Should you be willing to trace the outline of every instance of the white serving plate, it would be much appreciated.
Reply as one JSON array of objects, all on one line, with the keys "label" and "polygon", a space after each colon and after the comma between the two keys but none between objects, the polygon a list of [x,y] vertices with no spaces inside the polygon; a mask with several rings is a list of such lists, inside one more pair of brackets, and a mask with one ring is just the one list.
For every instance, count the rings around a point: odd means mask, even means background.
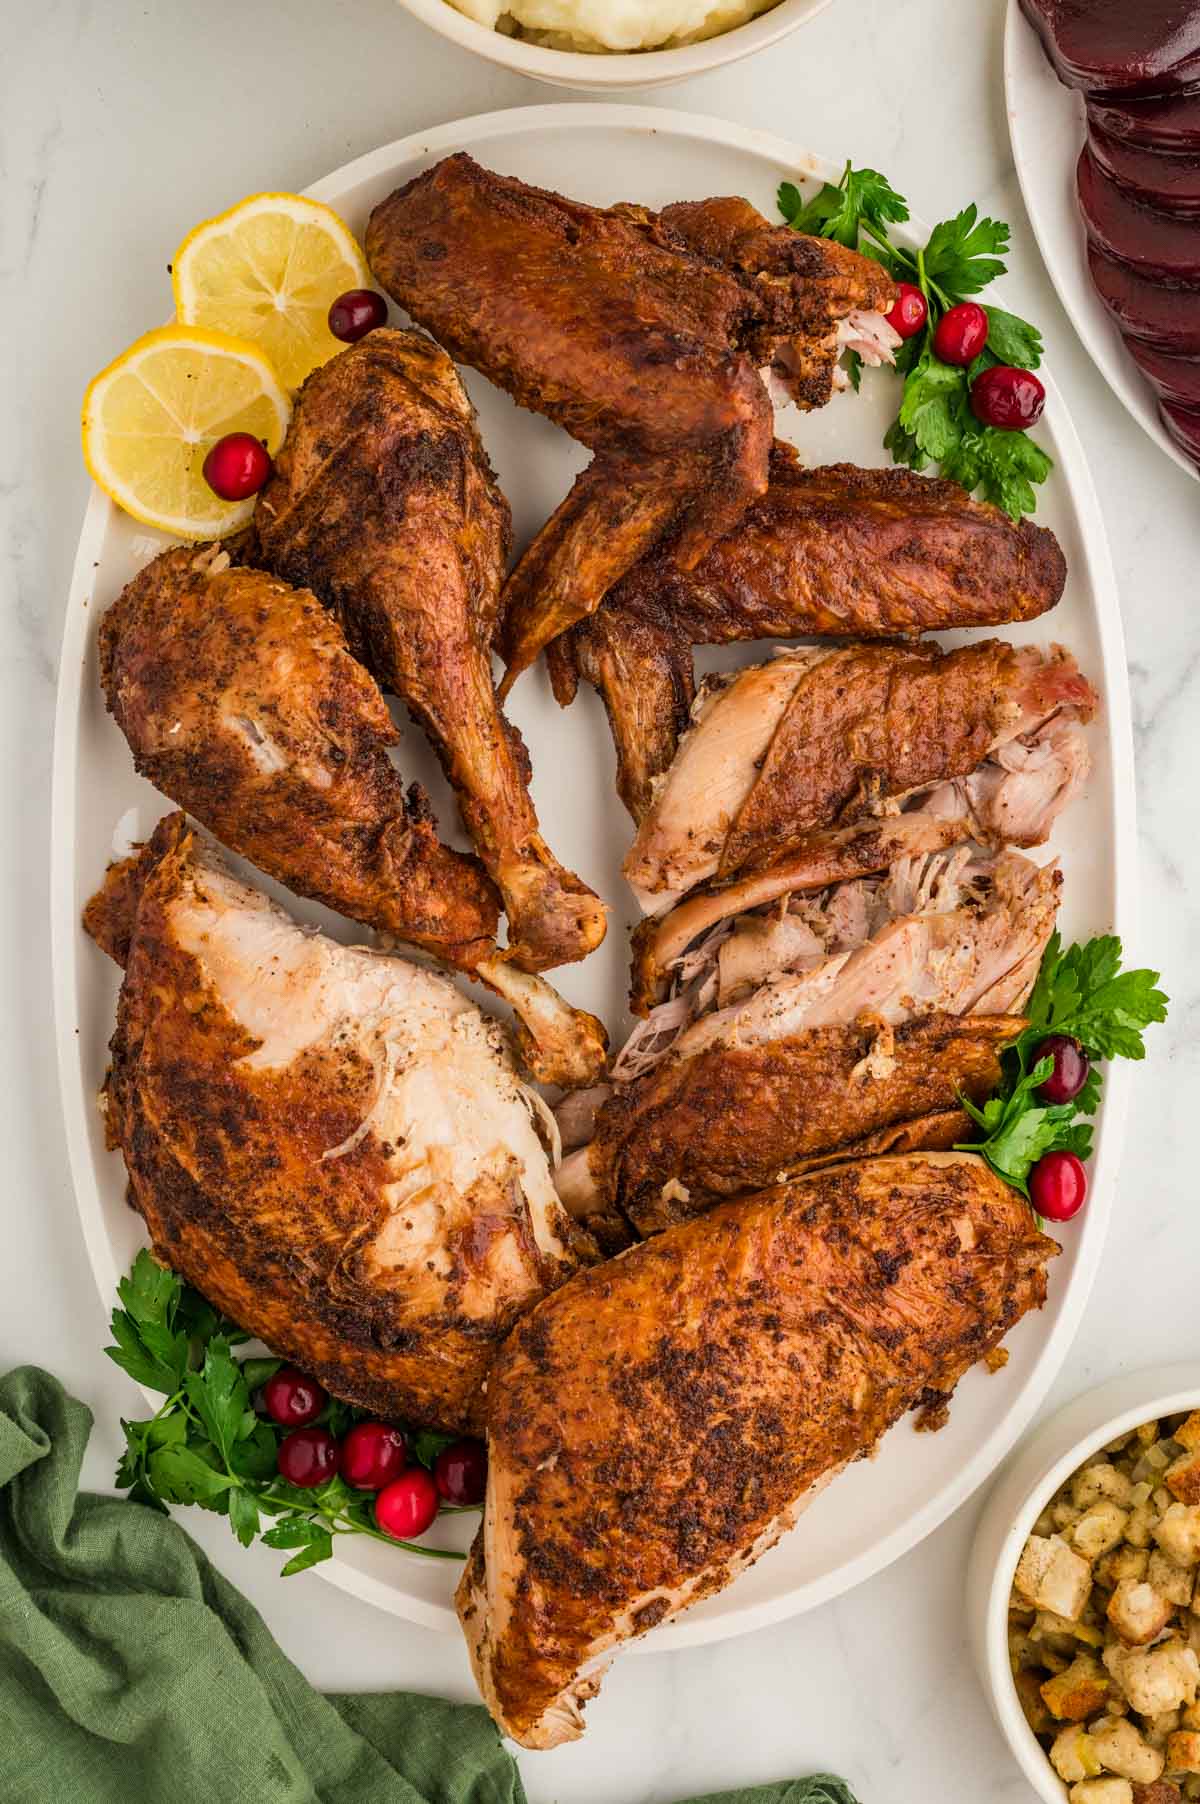
[{"label": "white serving plate", "polygon": [[1013,1681],[1008,1652],[1008,1607],[1014,1573],[1026,1540],[1043,1508],[1066,1480],[1108,1442],[1144,1423],[1195,1409],[1200,1403],[1200,1366],[1194,1361],[1122,1375],[1073,1400],[1043,1425],[1014,1454],[990,1494],[979,1521],[969,1560],[966,1591],[969,1633],[978,1671],[997,1721],[1025,1775],[1043,1804],[1064,1804],[1066,1791],[1024,1717]]},{"label": "white serving plate", "polygon": [[1019,0],[1009,0],[1005,40],[1006,105],[1014,160],[1025,204],[1046,268],[1066,312],[1098,370],[1137,423],[1172,460],[1197,481],[1200,471],[1179,447],[1162,422],[1155,393],[1128,352],[1119,330],[1093,288],[1086,257],[1086,237],[1076,201],[1076,164],[1087,133],[1083,97],[1059,82],[1036,34],[1022,13]]},{"label": "white serving plate", "polygon": [[[857,1464],[808,1510],[800,1527],[732,1586],[640,1645],[663,1648],[693,1645],[755,1628],[827,1601],[887,1565],[933,1529],[990,1474],[1029,1422],[1066,1355],[1093,1280],[1112,1206],[1126,1104],[1127,1073],[1116,1066],[1107,1075],[1088,1212],[1062,1235],[1067,1250],[1053,1269],[1049,1304],[1010,1336],[1010,1364],[995,1377],[976,1371],[963,1380],[947,1429],[931,1437],[899,1425],[873,1461]],[[69,602],[60,676],[53,804],[53,926],[58,1046],[68,1143],[86,1244],[105,1304],[144,1236],[140,1219],[126,1207],[121,1158],[106,1151],[95,1097],[104,1077],[118,972],[81,933],[79,915],[111,856],[115,824],[133,809],[143,835],[167,804],[132,772],[127,746],[106,714],[97,677],[96,620],[159,543],[95,492],[85,516]],[[371,206],[431,162],[462,147],[497,169],[598,204],[744,193],[771,216],[778,180],[837,176],[850,145],[831,163],[770,136],[716,120],[622,106],[572,104],[502,112],[451,125],[379,149],[319,183],[309,192],[338,208],[361,233]],[[1061,925],[1068,939],[1112,929],[1130,936],[1137,879],[1130,716],[1118,599],[1102,519],[1079,441],[1050,379],[1041,437],[1057,460],[1038,515],[1059,534],[1072,571],[1067,596],[1049,622],[1010,629],[1014,641],[1056,639],[1070,645],[1106,700],[1094,733],[1095,773],[1055,839],[1067,876]],[[613,754],[601,707],[589,690],[565,714],[556,708],[540,669],[517,683],[511,709],[533,755],[535,796],[550,844],[612,903],[608,941],[590,961],[556,974],[569,998],[602,1014],[617,1042],[625,1029],[626,930],[636,913],[618,867],[632,830],[612,788]],[[550,514],[586,455],[565,436],[469,373],[467,378],[490,453],[514,508],[519,543]],[[450,1630],[455,1569],[364,1540],[317,1569],[348,1590],[421,1624]],[[894,377],[868,372],[861,396],[845,395],[811,419],[789,412],[779,423],[812,460],[885,464],[880,439],[899,398]],[[445,827],[455,818],[435,760],[418,732],[405,724],[401,768],[427,783]],[[293,899],[294,910],[352,940],[356,929]],[[763,650],[742,645],[719,654],[726,667],[755,660]],[[469,1519],[449,1518],[441,1532],[467,1540]],[[158,316],[160,297],[147,294],[146,323]]]}]

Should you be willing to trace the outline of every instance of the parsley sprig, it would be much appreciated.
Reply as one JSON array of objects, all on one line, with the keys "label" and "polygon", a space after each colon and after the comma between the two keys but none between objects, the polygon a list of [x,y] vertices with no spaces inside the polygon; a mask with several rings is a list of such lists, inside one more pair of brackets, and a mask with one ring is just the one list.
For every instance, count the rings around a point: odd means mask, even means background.
[{"label": "parsley sprig", "polygon": [[[460,1560],[458,1552],[392,1539],[375,1525],[370,1500],[337,1476],[310,1490],[288,1484],[277,1472],[278,1447],[284,1431],[255,1411],[252,1396],[284,1362],[273,1357],[234,1358],[232,1349],[251,1338],[142,1249],[118,1287],[119,1303],[110,1320],[115,1344],[104,1351],[136,1381],[166,1397],[159,1410],[147,1420],[121,1422],[127,1444],[115,1480],[135,1500],[162,1511],[167,1503],[192,1504],[226,1516],[238,1541],[248,1547],[258,1534],[273,1549],[295,1550],[281,1570],[284,1577],[329,1559],[337,1536],[361,1533],[429,1558]],[[410,1456],[429,1467],[453,1437],[422,1430],[408,1437]],[[338,1437],[366,1413],[331,1399],[319,1421]]]},{"label": "parsley sprig", "polygon": [[[1049,455],[1024,432],[1003,432],[981,424],[970,407],[970,387],[985,369],[1001,364],[1035,370],[1042,360],[1043,344],[1037,328],[1003,309],[988,305],[989,335],[984,351],[966,369],[942,363],[932,352],[937,321],[952,307],[976,296],[1005,271],[1010,234],[1006,223],[980,215],[974,204],[934,228],[925,247],[913,250],[891,242],[888,227],[909,220],[908,204],[877,171],[847,166],[838,184],[827,184],[807,203],[794,183],[780,185],[777,204],[786,222],[800,232],[829,238],[874,258],[895,278],[921,288],[929,310],[925,327],[898,349],[894,365],[905,379],[900,408],[883,441],[895,461],[920,472],[934,462],[945,476],[1003,508],[1015,521],[1036,509],[1035,489],[1053,469]],[[856,389],[861,377],[861,359],[849,353],[849,373]]]},{"label": "parsley sprig", "polygon": [[[963,1106],[981,1130],[983,1137],[958,1149],[980,1152],[998,1174],[1028,1197],[1028,1176],[1034,1164],[1049,1151],[1069,1150],[1082,1160],[1091,1156],[1093,1129],[1085,1118],[1096,1113],[1103,1079],[1095,1061],[1117,1057],[1141,1059],[1145,1056],[1143,1029],[1166,1018],[1168,998],[1158,987],[1159,973],[1146,969],[1121,971],[1122,946],[1118,936],[1102,936],[1064,951],[1057,931],[1048,943],[1026,1012],[1030,1024],[1003,1054],[1001,1088],[981,1109],[963,1097]],[[1045,1104],[1036,1095],[1054,1067],[1052,1058],[1033,1059],[1038,1047],[1052,1033],[1076,1039],[1092,1064],[1080,1093],[1068,1104]]]}]

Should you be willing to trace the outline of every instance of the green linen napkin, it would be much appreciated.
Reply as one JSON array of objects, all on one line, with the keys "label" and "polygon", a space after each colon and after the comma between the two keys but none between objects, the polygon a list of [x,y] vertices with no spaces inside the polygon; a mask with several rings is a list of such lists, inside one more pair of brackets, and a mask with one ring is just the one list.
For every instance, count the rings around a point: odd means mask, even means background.
[{"label": "green linen napkin", "polygon": [[[174,1521],[128,1500],[76,1492],[92,1417],[50,1374],[25,1366],[0,1379],[0,1799],[6,1804],[526,1804],[518,1769],[483,1709],[410,1694],[321,1695],[275,1644],[260,1616]],[[699,1799],[696,1804],[856,1804],[842,1780],[822,1776]]]}]

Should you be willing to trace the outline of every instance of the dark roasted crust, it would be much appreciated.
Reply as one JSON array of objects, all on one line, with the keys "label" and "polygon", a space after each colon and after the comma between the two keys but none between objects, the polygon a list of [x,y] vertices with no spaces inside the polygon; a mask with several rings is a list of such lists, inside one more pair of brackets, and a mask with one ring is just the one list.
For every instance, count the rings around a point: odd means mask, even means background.
[{"label": "dark roasted crust", "polygon": [[801,676],[773,737],[760,772],[725,841],[719,873],[726,878],[750,866],[762,867],[794,850],[811,832],[868,811],[878,798],[898,795],[921,785],[969,774],[981,763],[1000,730],[1012,719],[1019,666],[1013,646],[991,639],[944,653],[935,645],[859,644],[833,650]]},{"label": "dark roasted crust", "polygon": [[523,406],[547,416],[598,455],[529,548],[506,585],[504,647],[511,681],[551,639],[597,607],[612,584],[657,541],[670,536],[674,561],[686,569],[737,523],[748,501],[766,487],[772,416],[770,403],[743,344],[760,311],[754,297],[735,276],[689,252],[678,236],[637,208],[596,209],[495,174],[462,153],[445,159],[387,198],[370,216],[367,253],[380,283],[460,361],[479,369]]},{"label": "dark roasted crust", "polygon": [[604,914],[591,888],[556,862],[542,838],[529,790],[529,762],[524,746],[496,703],[490,649],[498,625],[501,581],[511,545],[511,514],[484,452],[472,410],[450,358],[422,333],[380,329],[314,371],[303,386],[273,479],[259,496],[255,517],[259,563],[317,595],[343,625],[350,647],[384,687],[403,698],[437,750],[472,840],[505,901],[512,958],[525,970],[539,971],[584,957],[604,936]]},{"label": "dark roasted crust", "polygon": [[552,648],[557,698],[565,704],[573,697],[572,671],[597,687],[607,708],[618,756],[618,791],[636,821],[649,805],[654,779],[670,767],[694,692],[692,645],[792,637],[900,638],[953,628],[991,626],[1038,617],[1059,602],[1066,582],[1066,563],[1054,533],[970,499],[958,484],[897,469],[861,469],[845,464],[805,471],[792,447],[777,442],[772,452],[770,488],[747,511],[737,531],[720,541],[690,573],[680,572],[662,551],[642,561],[610,592],[601,610]]},{"label": "dark roasted crust", "polygon": [[[758,1046],[709,1049],[690,1059],[669,1057],[650,1074],[616,1092],[599,1114],[588,1162],[604,1200],[622,1211],[640,1235],[650,1234],[704,1212],[721,1200],[780,1181],[815,1159],[848,1155],[856,1143],[905,1124],[902,1143],[909,1148],[944,1145],[941,1117],[964,1095],[976,1102],[995,1091],[1000,1077],[999,1053],[1026,1025],[1021,1018],[931,1016],[888,1031],[867,1020],[851,1026],[816,1028]],[[875,1074],[863,1064],[874,1053],[891,1061]],[[931,1117],[929,1142],[914,1124]]]},{"label": "dark roasted crust", "polygon": [[869,1452],[881,1434],[930,1392],[942,1395],[1045,1295],[1045,1263],[1059,1249],[1039,1233],[1026,1203],[976,1158],[912,1156],[835,1167],[672,1229],[573,1280],[518,1325],[497,1361],[491,1388],[489,1507],[504,1505],[503,1564],[485,1574],[491,1596],[513,1605],[504,1631],[484,1640],[488,1692],[504,1729],[518,1739],[536,1738],[548,1710],[571,1684],[594,1643],[636,1599],[653,1606],[634,1626],[638,1633],[664,1614],[666,1595],[688,1585],[692,1601],[722,1588],[775,1519],[846,1462]]},{"label": "dark roasted crust", "polygon": [[[110,711],[129,743],[138,772],[212,830],[222,841],[297,892],[467,966],[491,949],[498,916],[496,893],[478,861],[440,844],[425,793],[414,785],[407,793],[388,753],[398,736],[376,684],[349,654],[340,627],[312,594],[252,568],[211,568],[217,548],[179,549],[157,557],[129,584],[100,625],[101,678]],[[284,757],[279,769],[257,767],[248,741],[227,727],[239,706],[268,728]],[[314,781],[313,768],[325,769],[329,782]]]},{"label": "dark roasted crust", "polygon": [[140,893],[111,1049],[106,1122],[109,1144],[124,1153],[132,1202],[146,1221],[155,1253],[237,1323],[313,1374],[332,1394],[385,1416],[463,1432],[480,1428],[483,1384],[496,1349],[520,1309],[505,1305],[482,1317],[467,1310],[467,1288],[484,1273],[493,1237],[516,1230],[533,1295],[562,1277],[564,1268],[540,1255],[530,1229],[520,1240],[521,1190],[489,1178],[464,1199],[461,1226],[447,1232],[448,1275],[418,1297],[407,1274],[381,1267],[369,1252],[392,1207],[388,1192],[397,1175],[390,1154],[372,1134],[334,1162],[320,1156],[352,1134],[376,1096],[379,1073],[354,1047],[300,1055],[284,1070],[246,1066],[256,1043],[230,1015],[199,960],[181,946],[172,929],[171,906],[189,884],[204,884],[182,814],[161,822],[143,856]]},{"label": "dark roasted crust", "polygon": [[787,225],[772,224],[741,196],[671,204],[659,215],[662,224],[680,235],[690,248],[715,266],[729,270],[755,300],[758,315],[746,336],[746,344],[756,365],[771,366],[796,405],[805,410],[822,407],[832,398],[841,350],[837,335],[839,324],[855,311],[887,313],[896,299],[896,284],[879,263],[832,241],[799,233]]}]

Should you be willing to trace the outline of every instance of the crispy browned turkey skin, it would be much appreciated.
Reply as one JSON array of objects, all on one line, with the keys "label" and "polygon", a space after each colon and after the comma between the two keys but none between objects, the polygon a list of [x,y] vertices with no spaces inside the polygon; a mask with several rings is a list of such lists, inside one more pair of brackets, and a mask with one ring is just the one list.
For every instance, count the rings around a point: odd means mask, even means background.
[{"label": "crispy browned turkey skin", "polygon": [[505,996],[516,1010],[521,1055],[538,1078],[568,1087],[592,1081],[603,1065],[607,1037],[596,1018],[571,1008],[543,978],[522,972],[496,949],[498,897],[479,861],[440,844],[423,790],[405,787],[387,752],[399,737],[377,685],[349,652],[339,623],[311,594],[257,570],[229,565],[229,553],[216,546],[168,550],[139,573],[104,617],[100,627],[101,676],[109,708],[127,739],[139,772],[237,851],[297,893],[430,952]]},{"label": "crispy browned turkey skin", "polygon": [[618,753],[618,793],[637,821],[650,804],[654,780],[669,767],[695,695],[692,646],[758,639],[825,636],[860,639],[901,637],[954,628],[991,626],[1038,617],[1058,603],[1066,583],[1066,565],[1054,534],[1027,521],[1015,524],[997,508],[971,500],[959,485],[895,469],[866,470],[843,464],[805,471],[792,447],[776,442],[772,453],[770,488],[750,506],[736,531],[717,543],[691,572],[682,572],[662,550],[642,559],[609,594],[599,611],[556,642],[547,654],[559,701],[567,704],[581,675],[597,688],[605,704]]},{"label": "crispy browned turkey skin", "polygon": [[384,1415],[460,1431],[480,1423],[483,1387],[495,1349],[520,1312],[573,1270],[581,1243],[555,1196],[532,1097],[518,1082],[501,1033],[446,978],[404,960],[343,946],[298,927],[263,895],[232,877],[177,813],[164,820],[143,852],[115,869],[84,919],[97,941],[126,964],[106,1092],[108,1141],[125,1155],[132,1202],[146,1220],[155,1253],[234,1320],[312,1374],[335,1395]]},{"label": "crispy browned turkey skin", "polygon": [[527,970],[541,970],[585,957],[605,935],[604,909],[592,891],[554,858],[540,833],[528,786],[530,772],[523,745],[497,705],[490,666],[503,570],[510,543],[510,513],[487,460],[460,377],[444,352],[421,334],[379,329],[314,372],[302,387],[274,476],[260,496],[254,517],[259,561],[288,581],[308,588],[338,614],[351,648],[384,687],[402,696],[438,750],[473,841],[504,899],[512,958]]},{"label": "crispy browned turkey skin", "polygon": [[424,791],[405,788],[388,754],[400,737],[375,681],[349,653],[341,628],[311,593],[256,570],[231,565],[226,551],[180,547],[156,557],[126,588],[99,625],[101,678],[110,711],[129,743],[138,773],[203,822],[225,843],[295,891],[465,966],[493,949],[499,898],[478,860],[441,844]]},{"label": "crispy browned turkey skin", "polygon": [[[834,648],[791,652],[708,685],[693,711],[692,723],[643,820],[623,868],[646,912],[659,913],[695,884],[760,868],[802,849],[811,834],[891,810],[896,802],[915,791],[970,778],[993,765],[972,805],[987,843],[1041,844],[1050,806],[1086,775],[1086,744],[1079,729],[1097,707],[1096,693],[1061,647],[1045,652],[988,639],[946,652],[931,644],[856,643]],[[1002,789],[1007,760],[1019,763],[1029,783]],[[1047,782],[1034,783],[1031,759]]]},{"label": "crispy browned turkey skin", "polygon": [[999,1052],[1026,1025],[1021,1017],[932,1015],[891,1030],[867,1017],[851,1025],[803,1029],[785,1038],[747,1046],[711,1046],[691,1058],[666,1059],[644,1079],[619,1089],[601,1112],[588,1154],[589,1174],[604,1206],[619,1210],[642,1236],[705,1212],[719,1201],[778,1182],[823,1160],[854,1156],[864,1148],[883,1150],[897,1137],[905,1147],[950,1146],[969,1137],[972,1124],[959,1102],[963,1094],[978,1103],[996,1090],[1000,1076]]},{"label": "crispy browned turkey skin", "polygon": [[459,1612],[484,1700],[503,1731],[528,1747],[549,1747],[580,1735],[582,1711],[615,1647],[727,1584],[790,1527],[816,1488],[866,1451],[913,1405],[930,1405],[937,1419],[961,1375],[1046,1295],[1045,1265],[1059,1248],[1039,1232],[1026,1202],[973,1155],[913,1154],[839,1166],[715,1210],[576,1277],[521,1322],[497,1359],[490,1388],[488,1489],[483,1524],[458,1592]]},{"label": "crispy browned turkey skin", "polygon": [[699,221],[665,221],[637,207],[597,209],[489,172],[463,153],[445,159],[390,196],[370,216],[367,254],[380,283],[459,360],[481,370],[522,405],[550,417],[597,455],[524,555],[506,590],[506,688],[552,638],[595,609],[615,580],[670,531],[673,559],[685,570],[738,521],[749,501],[766,487],[773,411],[754,364],[786,356],[777,346],[788,333],[812,332],[811,311],[821,314],[821,355],[828,363],[827,399],[838,354],[838,324],[829,307],[887,308],[895,291],[880,266],[822,241],[815,250],[754,214],[760,240],[732,267],[721,261],[731,237],[722,230],[717,254],[691,248],[683,228],[698,242],[705,235]]}]

